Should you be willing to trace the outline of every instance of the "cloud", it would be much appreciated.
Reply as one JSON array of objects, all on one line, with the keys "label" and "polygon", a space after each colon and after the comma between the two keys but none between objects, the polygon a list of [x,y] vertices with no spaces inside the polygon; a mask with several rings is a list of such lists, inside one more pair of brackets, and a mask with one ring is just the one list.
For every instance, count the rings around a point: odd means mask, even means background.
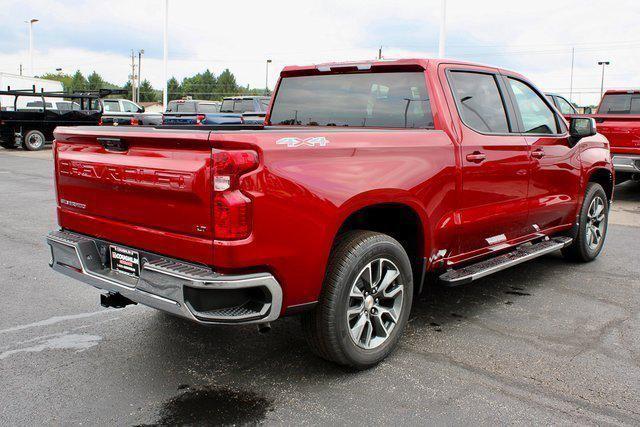
[{"label": "cloud", "polygon": [[[353,0],[300,1],[289,0],[225,2],[170,0],[169,26],[170,46],[169,74],[180,79],[208,68],[218,74],[227,67],[233,71],[239,83],[253,87],[264,87],[266,58],[272,59],[269,85],[273,88],[280,70],[285,65],[374,58],[380,45],[387,57],[433,56],[437,49],[440,0],[357,1]],[[517,70],[545,89],[568,94],[570,82],[571,48],[575,46],[574,85],[582,101],[592,103],[598,98],[600,74],[596,61],[605,58],[613,63],[607,70],[606,86],[640,86],[638,75],[640,39],[636,29],[640,14],[640,4],[627,0],[612,2],[606,6],[593,0],[517,2],[502,0],[472,1],[448,0],[447,56]],[[36,74],[62,67],[66,73],[79,69],[85,73],[95,70],[114,83],[123,84],[130,73],[130,50],[145,48],[142,72],[158,89],[162,84],[162,0],[125,1],[71,0],[41,0],[23,1],[5,0],[0,11],[0,71],[17,72],[19,63],[27,64],[27,26],[24,21],[34,16],[41,21],[34,25]]]}]

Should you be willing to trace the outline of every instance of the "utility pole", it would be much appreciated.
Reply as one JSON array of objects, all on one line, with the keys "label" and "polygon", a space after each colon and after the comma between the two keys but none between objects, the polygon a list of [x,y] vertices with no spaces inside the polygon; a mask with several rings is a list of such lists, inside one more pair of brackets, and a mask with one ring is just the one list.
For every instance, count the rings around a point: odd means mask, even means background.
[{"label": "utility pole", "polygon": [[163,33],[163,111],[166,111],[168,100],[168,77],[167,72],[168,50],[168,16],[169,0],[164,0],[163,16],[164,20]]},{"label": "utility pole", "polygon": [[573,81],[574,67],[575,49],[576,48],[572,47],[571,64],[570,86],[569,102],[570,100],[572,103],[572,97]]},{"label": "utility pole", "polygon": [[131,51],[131,76],[130,74],[131,81],[132,97],[132,101],[136,102],[136,67],[134,53],[133,48]]},{"label": "utility pole", "polygon": [[382,47],[381,45],[378,51],[378,60],[381,60],[382,58]]},{"label": "utility pole", "polygon": [[19,75],[22,76],[23,74],[23,67],[22,63],[20,63],[19,68]]},{"label": "utility pole", "polygon": [[141,77],[141,58],[144,53],[144,49],[142,49],[138,51],[138,86],[137,97],[136,102],[140,103],[140,87],[142,82]]},{"label": "utility pole", "polygon": [[272,61],[271,59],[267,59],[266,62],[266,72],[265,91],[265,95],[268,95],[269,91],[268,86],[268,77],[269,65]]},{"label": "utility pole", "polygon": [[598,65],[602,66],[601,88],[600,91],[600,98],[602,99],[604,83],[604,78],[605,66],[610,65],[610,62],[608,61],[598,61]]},{"label": "utility pole", "polygon": [[29,24],[29,64],[30,68],[29,72],[32,77],[34,76],[33,57],[33,24],[40,21],[37,19],[33,18],[28,21],[25,21],[25,23]]},{"label": "utility pole", "polygon": [[441,7],[441,17],[440,28],[439,41],[438,58],[444,58],[445,54],[446,30],[446,0],[442,0]]}]

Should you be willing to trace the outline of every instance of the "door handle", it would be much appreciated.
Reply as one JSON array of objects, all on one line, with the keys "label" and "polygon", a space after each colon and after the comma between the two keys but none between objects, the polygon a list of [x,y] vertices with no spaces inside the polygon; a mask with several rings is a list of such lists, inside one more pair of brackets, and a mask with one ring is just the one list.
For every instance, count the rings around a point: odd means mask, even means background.
[{"label": "door handle", "polygon": [[531,157],[533,158],[540,159],[544,157],[545,155],[544,151],[541,149],[537,149],[531,153]]},{"label": "door handle", "polygon": [[479,151],[475,151],[472,153],[468,154],[467,153],[466,160],[473,163],[480,163],[486,159],[486,154],[483,153]]}]

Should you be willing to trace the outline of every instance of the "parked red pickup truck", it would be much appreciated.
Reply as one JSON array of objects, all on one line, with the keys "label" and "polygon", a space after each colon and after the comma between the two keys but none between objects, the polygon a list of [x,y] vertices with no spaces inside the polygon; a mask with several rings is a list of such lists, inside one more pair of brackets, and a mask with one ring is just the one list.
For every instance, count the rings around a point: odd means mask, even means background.
[{"label": "parked red pickup truck", "polygon": [[632,179],[640,182],[640,90],[607,90],[601,101],[596,114],[589,116],[594,118],[597,124],[598,132],[605,136],[609,141],[616,177],[616,184]]},{"label": "parked red pickup truck", "polygon": [[137,128],[71,127],[57,129],[54,153],[59,229],[48,236],[53,269],[103,290],[102,305],[118,308],[136,302],[204,324],[267,324],[285,315],[302,314],[303,330],[313,350],[325,359],[363,369],[384,359],[395,347],[410,314],[413,298],[434,273],[445,286],[461,285],[560,248],[571,260],[590,261],[600,254],[605,238],[613,184],[609,147],[590,118],[576,118],[568,125],[540,91],[521,75],[506,70],[453,61],[410,59],[286,67],[282,72],[264,126],[201,126],[189,128]]}]

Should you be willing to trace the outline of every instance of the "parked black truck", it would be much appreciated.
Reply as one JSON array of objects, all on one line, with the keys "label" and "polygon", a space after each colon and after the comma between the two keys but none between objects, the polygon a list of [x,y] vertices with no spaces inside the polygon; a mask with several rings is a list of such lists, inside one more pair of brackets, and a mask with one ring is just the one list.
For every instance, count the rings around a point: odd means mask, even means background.
[{"label": "parked black truck", "polygon": [[[0,95],[9,95],[14,97],[13,105],[0,105],[0,146],[10,150],[20,145],[26,150],[33,151],[42,149],[46,142],[53,141],[53,131],[58,126],[98,125],[102,115],[102,107],[98,101],[106,96],[126,93],[126,91],[118,89],[103,89],[95,91],[86,91],[73,93],[36,91],[35,87],[31,89],[12,90],[9,86],[6,90],[0,91]],[[39,98],[38,108],[18,108],[18,97],[30,97]],[[51,98],[58,98],[70,101],[73,108],[50,108],[51,103],[45,100]]]}]

